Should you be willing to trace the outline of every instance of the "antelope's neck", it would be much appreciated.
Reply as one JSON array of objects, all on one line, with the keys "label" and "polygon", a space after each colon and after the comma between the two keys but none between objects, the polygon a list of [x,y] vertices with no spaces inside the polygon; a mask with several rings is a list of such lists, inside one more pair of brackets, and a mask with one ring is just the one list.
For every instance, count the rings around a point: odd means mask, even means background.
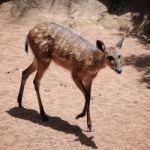
[{"label": "antelope's neck", "polygon": [[99,52],[98,59],[98,68],[101,69],[105,68],[107,65],[107,54],[104,52]]}]

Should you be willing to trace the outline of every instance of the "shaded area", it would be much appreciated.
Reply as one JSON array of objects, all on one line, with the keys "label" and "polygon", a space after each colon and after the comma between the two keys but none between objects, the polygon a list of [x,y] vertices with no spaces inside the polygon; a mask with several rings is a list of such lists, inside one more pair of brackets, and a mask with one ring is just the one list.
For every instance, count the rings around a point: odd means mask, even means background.
[{"label": "shaded area", "polygon": [[136,68],[137,70],[138,71],[143,73],[142,77],[140,81],[141,83],[145,83],[147,84],[147,88],[150,89],[150,55],[142,55],[138,56],[134,55],[129,56],[131,57],[127,57],[124,59],[124,63],[122,64],[126,65],[130,65]]},{"label": "shaded area", "polygon": [[7,111],[8,114],[16,118],[27,120],[40,125],[47,127],[49,127],[55,130],[66,133],[67,134],[73,134],[78,138],[74,141],[80,141],[80,143],[86,146],[90,147],[94,149],[97,149],[97,147],[94,141],[93,140],[94,136],[88,137],[84,134],[79,126],[69,124],[67,121],[61,119],[61,118],[53,116],[48,116],[48,120],[49,119],[47,122],[43,122],[40,118],[40,116],[38,112],[34,110],[30,109],[14,107],[14,108],[11,109]]},{"label": "shaded area", "polygon": [[[131,20],[133,27],[132,31],[131,29],[131,34],[135,36],[141,40],[143,44],[150,43],[150,4],[149,0],[97,0],[102,3],[107,7],[108,11],[108,13],[115,15],[121,16],[122,15],[127,14],[125,13],[130,13]],[[143,36],[144,35],[146,36]]]},{"label": "shaded area", "polygon": [[129,12],[133,13],[136,12],[144,12],[149,11],[150,7],[150,5],[149,0],[131,0],[133,1],[129,0],[97,0],[102,3],[107,7],[108,11],[108,13],[117,15],[119,16]]},{"label": "shaded area", "polygon": [[[133,26],[134,27],[131,33],[131,35],[132,35],[138,38],[139,40],[140,38],[141,43],[144,44],[150,43],[150,11],[146,10],[142,12],[140,12],[137,14],[133,14],[132,18]],[[149,7],[150,9],[150,6]]]},{"label": "shaded area", "polygon": [[127,10],[124,9],[126,5],[126,0],[96,0],[102,3],[107,7],[108,11],[108,13],[117,15],[121,15],[125,13],[126,13]]},{"label": "shaded area", "polygon": [[12,1],[10,0],[0,0],[0,5],[6,2]]}]

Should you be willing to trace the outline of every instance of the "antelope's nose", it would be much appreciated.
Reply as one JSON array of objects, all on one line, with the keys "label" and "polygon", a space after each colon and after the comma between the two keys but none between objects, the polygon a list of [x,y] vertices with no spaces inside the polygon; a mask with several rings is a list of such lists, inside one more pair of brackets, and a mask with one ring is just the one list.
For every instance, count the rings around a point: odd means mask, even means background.
[{"label": "antelope's nose", "polygon": [[119,75],[120,74],[122,73],[122,69],[116,69],[116,71]]}]

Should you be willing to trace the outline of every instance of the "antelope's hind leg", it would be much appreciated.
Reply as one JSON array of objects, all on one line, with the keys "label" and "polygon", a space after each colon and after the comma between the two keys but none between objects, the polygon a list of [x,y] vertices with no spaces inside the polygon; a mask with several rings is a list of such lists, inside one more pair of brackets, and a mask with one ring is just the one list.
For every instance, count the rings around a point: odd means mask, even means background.
[{"label": "antelope's hind leg", "polygon": [[[72,73],[72,77],[77,87],[78,87],[85,97],[88,95],[88,94],[83,84],[81,79],[75,74],[77,73]],[[77,119],[84,117],[86,114],[86,107],[87,103],[85,100],[85,104],[82,112],[76,116],[76,120]]]},{"label": "antelope's hind leg", "polygon": [[36,59],[34,59],[31,65],[26,69],[22,72],[22,76],[20,88],[17,100],[18,104],[21,109],[22,105],[22,99],[25,85],[28,78],[36,69]]},{"label": "antelope's hind leg", "polygon": [[37,72],[35,76],[34,81],[33,81],[35,89],[37,96],[39,106],[41,117],[43,121],[47,121],[48,119],[47,115],[45,113],[41,98],[40,93],[40,82],[45,72],[49,65],[51,60],[49,58],[49,61],[45,63],[40,63],[42,62],[37,63]]}]

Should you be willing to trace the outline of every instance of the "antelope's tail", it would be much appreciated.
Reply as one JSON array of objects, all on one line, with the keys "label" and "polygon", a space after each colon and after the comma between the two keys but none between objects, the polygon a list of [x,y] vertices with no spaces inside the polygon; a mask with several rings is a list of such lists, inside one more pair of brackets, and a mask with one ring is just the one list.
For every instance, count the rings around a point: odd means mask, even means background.
[{"label": "antelope's tail", "polygon": [[25,50],[27,54],[28,52],[28,38],[26,33],[25,42]]}]

